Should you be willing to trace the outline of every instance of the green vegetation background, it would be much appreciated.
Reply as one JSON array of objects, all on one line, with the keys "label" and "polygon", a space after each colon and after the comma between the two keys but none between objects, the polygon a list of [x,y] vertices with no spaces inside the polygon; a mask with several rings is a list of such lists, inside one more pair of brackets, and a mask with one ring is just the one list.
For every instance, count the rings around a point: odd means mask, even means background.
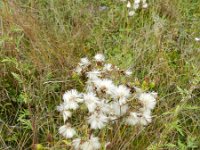
[{"label": "green vegetation background", "polygon": [[[183,150],[188,149],[200,149],[200,43],[194,40],[195,37],[200,37],[200,0],[148,0],[149,6],[146,10],[138,10],[134,17],[128,17],[127,12],[126,4],[116,0],[18,0],[1,0],[0,3],[0,149],[65,149],[70,143],[62,138],[58,133],[58,128],[62,123],[62,118],[56,110],[56,106],[62,101],[62,95],[67,89],[76,88],[80,90],[82,86],[77,78],[72,77],[72,71],[81,57],[86,56],[91,57],[97,52],[101,52],[105,54],[108,61],[124,68],[132,67],[133,71],[133,81],[137,81],[137,84],[145,89],[157,91],[159,96],[152,123],[139,133],[131,129],[122,130],[110,137],[115,142],[111,149],[133,149],[137,150],[150,149],[179,149]],[[107,10],[101,11],[99,6],[106,6]]]}]

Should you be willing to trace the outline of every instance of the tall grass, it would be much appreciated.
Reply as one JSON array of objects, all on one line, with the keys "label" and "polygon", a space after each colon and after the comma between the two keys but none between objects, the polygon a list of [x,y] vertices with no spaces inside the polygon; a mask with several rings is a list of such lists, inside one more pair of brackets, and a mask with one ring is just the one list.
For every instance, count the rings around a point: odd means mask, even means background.
[{"label": "tall grass", "polygon": [[[104,0],[94,1],[69,0],[65,1],[61,0],[12,0],[8,1],[4,0],[0,2],[0,77],[0,149],[65,149],[70,143],[62,138],[58,133],[58,128],[62,121],[62,119],[55,108],[62,100],[61,97],[64,91],[73,88],[82,88],[76,78],[72,78],[72,70],[81,56],[87,56],[91,57],[97,52],[103,52],[109,61],[118,65],[126,68],[130,66],[133,70],[134,77],[133,80],[138,81],[138,84],[148,89],[158,91],[159,99],[154,113],[153,123],[144,129],[133,128],[128,130],[123,129],[110,135],[104,135],[111,139],[114,144],[111,149],[200,149],[200,93],[200,43],[195,41],[194,38],[200,36],[199,20],[200,18],[200,0],[195,0],[191,1],[185,0],[155,0],[149,1],[149,8],[145,10],[139,10],[135,17],[128,17],[126,8],[124,4],[118,1],[108,1]],[[103,11],[98,10],[100,6],[107,6],[107,10]]]}]

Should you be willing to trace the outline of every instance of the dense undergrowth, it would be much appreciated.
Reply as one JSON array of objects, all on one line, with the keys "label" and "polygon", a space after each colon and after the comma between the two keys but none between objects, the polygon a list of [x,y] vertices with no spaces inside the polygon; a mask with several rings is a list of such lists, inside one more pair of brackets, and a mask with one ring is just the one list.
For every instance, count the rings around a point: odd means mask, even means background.
[{"label": "dense undergrowth", "polygon": [[[127,130],[123,128],[109,135],[110,139],[113,144],[110,149],[182,149],[200,149],[200,62],[200,42],[193,40],[200,35],[199,21],[200,17],[200,0],[195,0],[191,1],[185,0],[153,0],[148,2],[149,6],[146,10],[137,10],[137,14],[132,17],[128,17],[128,12],[125,5],[119,1],[107,0],[92,1],[70,0],[12,0],[8,1],[4,0],[0,2],[0,89],[0,149],[66,149],[70,149],[70,141],[64,140],[58,133],[59,126],[62,122],[62,118],[56,110],[56,106],[62,101],[62,94],[69,89],[81,89],[82,86],[78,78],[73,76],[72,71],[81,57],[87,56],[91,58],[98,52],[104,53],[108,61],[124,68],[130,67],[133,71],[132,80],[145,90],[158,91],[158,98],[156,107],[153,113],[153,122],[143,130],[134,127]],[[100,9],[101,6],[106,6],[105,10]]]}]

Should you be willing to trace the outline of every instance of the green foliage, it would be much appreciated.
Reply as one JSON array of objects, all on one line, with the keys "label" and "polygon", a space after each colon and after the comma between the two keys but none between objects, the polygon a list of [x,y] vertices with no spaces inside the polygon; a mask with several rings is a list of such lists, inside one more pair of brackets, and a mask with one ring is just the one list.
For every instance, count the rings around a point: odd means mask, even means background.
[{"label": "green foliage", "polygon": [[17,120],[17,121],[21,123],[19,124],[22,124],[23,128],[26,129],[30,129],[28,130],[32,129],[32,127],[30,119],[30,112],[27,110],[23,110],[19,112],[19,116]]},{"label": "green foliage", "polygon": [[[158,91],[159,99],[155,110],[153,113],[153,122],[143,130],[136,129],[124,130],[125,127],[120,126],[120,130],[113,131],[113,134],[109,135],[110,139],[114,145],[112,149],[191,149],[200,149],[200,120],[199,116],[200,112],[200,66],[199,68],[200,55],[199,51],[200,43],[194,40],[195,37],[200,37],[199,19],[200,15],[200,0],[195,0],[191,1],[185,0],[157,0],[149,1],[149,8],[145,10],[138,10],[137,15],[133,17],[128,17],[126,5],[118,1],[112,1],[105,0],[95,1],[69,0],[65,1],[61,0],[18,0],[14,1],[0,1],[0,74],[0,149],[65,149],[69,147],[70,141],[62,141],[58,134],[58,127],[61,123],[62,119],[56,110],[56,106],[61,102],[61,95],[67,90],[73,88],[80,90],[83,88],[83,84],[77,75],[71,73],[79,57],[87,56],[91,57],[97,52],[103,52],[109,61],[123,68],[130,68],[134,71],[131,79],[135,85],[141,86],[145,90]],[[98,10],[100,6],[107,6],[106,10],[102,11]],[[74,122],[79,115],[78,113],[72,118]]]}]

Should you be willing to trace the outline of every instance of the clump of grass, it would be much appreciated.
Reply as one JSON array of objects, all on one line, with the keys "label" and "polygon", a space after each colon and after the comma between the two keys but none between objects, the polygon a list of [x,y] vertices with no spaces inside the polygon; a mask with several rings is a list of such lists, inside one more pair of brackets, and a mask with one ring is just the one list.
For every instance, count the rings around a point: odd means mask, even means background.
[{"label": "clump of grass", "polygon": [[[130,65],[133,71],[133,76],[132,80],[147,90],[156,90],[159,94],[157,106],[153,113],[155,120],[143,130],[132,129],[117,131],[112,141],[114,145],[113,149],[199,149],[200,145],[200,128],[199,109],[200,105],[199,100],[199,85],[200,81],[199,76],[199,61],[200,55],[199,50],[200,44],[193,39],[199,36],[200,28],[199,30],[200,3],[198,0],[194,1],[180,0],[175,1],[161,0],[148,1],[149,7],[145,10],[138,10],[137,14],[133,17],[128,17],[127,9],[119,2],[108,1],[102,0],[88,3],[87,1],[54,1],[42,0],[38,1],[30,0],[5,1],[0,1],[0,30],[1,34],[0,41],[0,93],[1,97],[0,104],[0,145],[1,149],[28,149],[32,148],[41,149],[65,149],[69,142],[58,137],[58,127],[61,122],[60,115],[54,108],[61,102],[61,96],[64,91],[73,88],[81,89],[81,85],[77,78],[72,78],[72,70],[80,58],[85,55],[92,56],[98,51],[104,53],[110,62],[124,68]],[[98,10],[101,5],[108,7],[103,11]]]}]

